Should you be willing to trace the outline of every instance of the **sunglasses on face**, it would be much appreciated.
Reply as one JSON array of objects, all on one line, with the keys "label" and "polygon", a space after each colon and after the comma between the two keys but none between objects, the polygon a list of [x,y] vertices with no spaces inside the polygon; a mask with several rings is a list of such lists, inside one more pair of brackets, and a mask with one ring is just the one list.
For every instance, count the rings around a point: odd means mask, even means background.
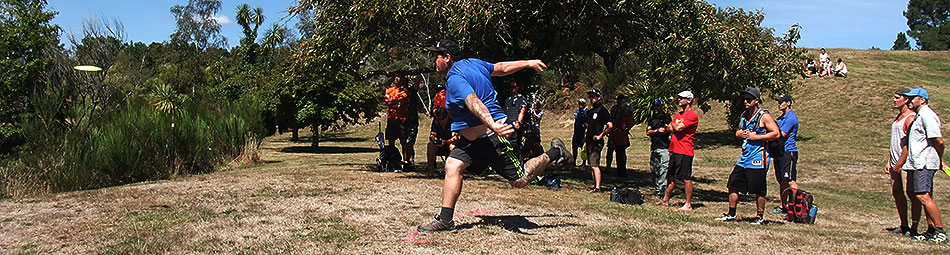
[{"label": "sunglasses on face", "polygon": [[757,98],[743,97],[743,100],[746,102],[751,102],[755,100]]}]

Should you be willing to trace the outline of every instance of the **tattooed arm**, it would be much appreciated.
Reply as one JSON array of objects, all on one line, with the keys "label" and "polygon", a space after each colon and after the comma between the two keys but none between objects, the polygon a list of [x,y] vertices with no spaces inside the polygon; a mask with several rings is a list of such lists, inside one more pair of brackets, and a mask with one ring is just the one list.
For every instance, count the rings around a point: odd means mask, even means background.
[{"label": "tattooed arm", "polygon": [[473,93],[466,96],[465,101],[466,108],[473,114],[481,120],[487,127],[500,136],[507,137],[514,132],[513,131],[512,126],[507,124],[496,123],[492,117],[488,109],[475,93]]}]

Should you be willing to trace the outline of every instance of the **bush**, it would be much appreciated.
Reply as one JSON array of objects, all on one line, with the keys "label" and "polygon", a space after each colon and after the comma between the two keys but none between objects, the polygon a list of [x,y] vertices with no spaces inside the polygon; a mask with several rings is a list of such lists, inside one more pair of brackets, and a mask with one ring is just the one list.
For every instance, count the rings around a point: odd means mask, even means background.
[{"label": "bush", "polygon": [[87,189],[145,181],[166,179],[179,175],[212,172],[216,166],[237,159],[245,150],[256,151],[245,146],[259,146],[264,133],[260,107],[256,98],[249,96],[233,102],[209,103],[196,100],[184,103],[177,112],[169,113],[159,111],[143,101],[131,102],[101,118],[87,127],[70,125],[68,120],[38,117],[25,122],[28,154],[22,154],[18,162],[0,169],[0,196],[17,196],[28,193],[21,189],[39,189],[45,192],[54,192]]}]

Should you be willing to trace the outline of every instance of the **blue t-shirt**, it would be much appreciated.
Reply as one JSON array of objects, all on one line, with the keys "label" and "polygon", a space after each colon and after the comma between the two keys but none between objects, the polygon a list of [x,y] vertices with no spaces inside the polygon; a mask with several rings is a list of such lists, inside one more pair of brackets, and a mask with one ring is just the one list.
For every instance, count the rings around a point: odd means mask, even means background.
[{"label": "blue t-shirt", "polygon": [[451,131],[457,131],[483,124],[481,120],[466,108],[464,100],[470,94],[475,93],[476,95],[488,109],[493,119],[497,121],[507,116],[502,108],[499,104],[496,98],[497,94],[493,86],[491,79],[491,74],[494,68],[493,64],[479,59],[472,58],[468,58],[455,62],[447,74],[446,79],[446,107],[449,111],[453,119],[451,126]]},{"label": "blue t-shirt", "polygon": [[796,140],[797,133],[799,126],[799,121],[796,115],[791,108],[789,111],[775,120],[778,123],[780,131],[788,134],[787,140],[785,144],[785,151],[797,151]]}]

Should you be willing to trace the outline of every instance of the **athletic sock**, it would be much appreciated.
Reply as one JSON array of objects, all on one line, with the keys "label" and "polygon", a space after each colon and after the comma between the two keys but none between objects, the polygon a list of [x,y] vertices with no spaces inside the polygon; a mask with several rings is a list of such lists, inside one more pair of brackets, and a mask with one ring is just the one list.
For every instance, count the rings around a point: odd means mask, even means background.
[{"label": "athletic sock", "polygon": [[758,211],[757,213],[757,217],[762,218],[764,218],[764,212],[762,211]]},{"label": "athletic sock", "polygon": [[928,226],[928,228],[926,232],[927,233],[934,233],[935,229],[936,228],[932,226]]},{"label": "athletic sock", "polygon": [[736,216],[736,212],[737,208],[733,207],[731,207],[730,206],[728,215],[731,216]]},{"label": "athletic sock", "polygon": [[452,221],[454,213],[454,208],[450,208],[442,207],[439,216],[439,220],[443,222],[447,222]]},{"label": "athletic sock", "polygon": [[936,228],[935,227],[936,233],[945,233],[944,230],[944,228],[940,227]]},{"label": "athletic sock", "polygon": [[547,154],[551,162],[556,162],[560,159],[561,155],[560,149],[559,149],[555,147],[551,147],[548,151],[545,152],[546,156]]}]

